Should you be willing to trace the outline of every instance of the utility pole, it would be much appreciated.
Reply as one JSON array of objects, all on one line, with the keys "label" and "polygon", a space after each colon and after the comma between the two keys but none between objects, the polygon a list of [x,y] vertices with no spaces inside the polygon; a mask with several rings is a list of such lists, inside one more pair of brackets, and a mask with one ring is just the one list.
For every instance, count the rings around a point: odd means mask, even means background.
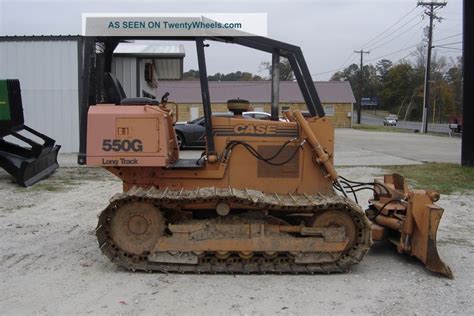
[{"label": "utility pole", "polygon": [[425,2],[419,1],[417,6],[422,6],[426,8],[425,13],[430,19],[428,37],[428,44],[426,66],[425,72],[424,91],[424,99],[422,121],[422,126],[421,133],[427,133],[428,129],[428,115],[429,105],[430,89],[431,57],[432,51],[433,23],[433,19],[440,20],[440,18],[436,16],[434,10],[438,8],[446,6],[447,2],[436,2],[438,1]]},{"label": "utility pole", "polygon": [[462,134],[461,157],[461,162],[463,166],[470,167],[474,167],[474,147],[472,143],[474,136],[474,98],[471,90],[470,89],[474,83],[474,62],[470,56],[473,56],[474,52],[474,43],[473,39],[474,35],[473,29],[474,25],[472,17],[474,13],[474,4],[472,0],[464,0],[463,13],[463,96],[463,111]]},{"label": "utility pole", "polygon": [[359,51],[354,51],[354,53],[360,54],[360,62],[359,81],[358,98],[357,117],[357,124],[361,124],[361,103],[362,99],[363,83],[363,55],[368,53],[369,55],[370,51],[365,51],[362,49]]}]

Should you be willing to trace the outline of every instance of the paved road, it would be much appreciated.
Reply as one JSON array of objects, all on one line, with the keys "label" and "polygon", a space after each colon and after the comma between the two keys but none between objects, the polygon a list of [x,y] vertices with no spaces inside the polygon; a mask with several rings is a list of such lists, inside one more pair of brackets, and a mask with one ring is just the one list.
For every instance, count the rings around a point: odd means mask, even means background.
[{"label": "paved road", "polygon": [[335,150],[335,161],[336,165],[368,165],[417,164],[423,162],[444,162],[459,163],[461,155],[461,139],[455,138],[414,133],[402,133],[376,132],[348,129],[336,129],[335,138],[336,149]]},{"label": "paved road", "polygon": [[[361,119],[362,124],[383,126],[383,118],[375,116],[365,113],[363,113]],[[413,130],[421,130],[421,122],[406,121],[398,120],[396,128],[408,129]],[[438,133],[444,133],[448,134],[450,130],[449,129],[448,124],[434,124],[428,123],[428,131]],[[357,120],[357,114],[354,119]]]}]

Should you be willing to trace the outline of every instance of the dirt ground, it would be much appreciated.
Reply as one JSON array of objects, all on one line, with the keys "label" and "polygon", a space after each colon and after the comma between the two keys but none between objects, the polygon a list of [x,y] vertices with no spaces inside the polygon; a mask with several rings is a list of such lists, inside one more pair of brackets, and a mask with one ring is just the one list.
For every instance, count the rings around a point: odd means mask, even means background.
[{"label": "dirt ground", "polygon": [[[4,171],[0,171],[0,310],[2,314],[135,314],[139,313],[168,315],[183,314],[346,314],[474,314],[474,308],[474,243],[473,239],[474,225],[474,192],[460,193],[442,197],[439,203],[446,210],[438,236],[440,254],[453,270],[456,279],[450,280],[428,273],[417,260],[397,255],[392,247],[384,243],[375,245],[363,261],[346,274],[324,275],[193,275],[130,273],[115,266],[99,251],[94,232],[98,214],[112,195],[121,189],[121,183],[100,169],[64,167],[60,169],[50,178],[28,189],[18,188]],[[341,174],[354,179],[368,180],[383,173],[377,168],[354,167],[339,169]]]}]

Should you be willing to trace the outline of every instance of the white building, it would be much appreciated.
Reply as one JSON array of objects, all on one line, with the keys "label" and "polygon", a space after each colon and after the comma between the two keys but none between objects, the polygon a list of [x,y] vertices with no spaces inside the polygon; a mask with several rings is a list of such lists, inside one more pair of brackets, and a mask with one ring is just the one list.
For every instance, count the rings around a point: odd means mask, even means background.
[{"label": "white building", "polygon": [[157,80],[181,80],[183,75],[183,61],[185,54],[183,45],[179,45],[167,46],[151,44],[127,43],[120,43],[114,51],[114,57],[112,65],[112,71],[121,83],[127,96],[138,96],[154,98],[160,98],[161,96],[157,95]]}]

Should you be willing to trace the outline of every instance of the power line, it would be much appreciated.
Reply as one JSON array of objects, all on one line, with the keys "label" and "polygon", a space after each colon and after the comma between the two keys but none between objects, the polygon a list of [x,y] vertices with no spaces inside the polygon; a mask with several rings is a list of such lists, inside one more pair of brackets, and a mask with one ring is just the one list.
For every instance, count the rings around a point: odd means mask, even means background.
[{"label": "power line", "polygon": [[[368,47],[372,49],[373,49],[372,47],[381,41],[384,40],[397,32],[402,29],[407,25],[414,20],[418,18],[418,16],[417,15],[393,31],[385,36],[374,42],[370,45]],[[419,21],[419,22],[412,26],[410,27],[414,27],[423,22],[421,21]],[[407,31],[411,29],[409,27],[409,29]]]},{"label": "power line", "polygon": [[393,63],[395,64],[409,57],[414,53],[412,52],[409,53],[401,58],[400,58],[396,61]]},{"label": "power line", "polygon": [[[344,65],[343,67],[326,71],[318,73],[311,74],[311,76],[319,76],[324,74],[333,73],[342,70],[346,69]],[[352,60],[347,64],[350,65],[354,62],[357,57],[354,57],[352,54],[354,53],[350,54],[353,56]]]},{"label": "power line", "polygon": [[[369,48],[384,40],[388,38],[400,30],[401,30],[411,22],[417,18],[418,18],[418,14],[412,17],[407,21],[403,24],[388,34],[384,36],[383,35],[413,13],[419,7],[415,7],[408,12],[391,25],[381,33],[376,36],[362,46],[372,43]],[[371,49],[372,50],[378,49],[392,42],[396,39],[407,33],[415,27],[424,22],[421,20],[414,24],[409,26],[406,30],[396,35],[387,41],[384,42],[378,46]],[[317,73],[311,74],[311,76],[318,76],[343,70],[347,65],[347,61],[350,59],[351,53],[345,60],[339,68]],[[409,46],[381,56],[367,60],[367,62],[370,62],[380,58],[386,57],[397,53],[413,47],[419,45],[418,42],[417,44]],[[353,64],[354,58],[348,63],[348,65]],[[420,30],[422,27],[417,29]]]},{"label": "power line", "polygon": [[323,72],[311,74],[311,76],[319,76],[325,74],[332,73],[345,69],[343,68],[340,68],[336,69],[330,70]]},{"label": "power line", "polygon": [[371,50],[375,50],[388,44],[392,42],[396,39],[403,35],[412,30],[412,28],[417,26],[422,23],[421,19],[420,21],[413,25],[409,28],[403,32],[383,43],[376,47],[371,48]]},{"label": "power line", "polygon": [[[417,46],[423,43],[419,42],[410,46],[391,52],[365,61],[368,62],[366,63],[371,62],[398,53]],[[311,76],[318,76],[330,73],[332,73],[345,69],[345,67],[341,67],[341,68],[334,69],[318,73],[311,74]],[[352,61],[348,64],[352,64],[356,57],[353,57]],[[402,58],[402,59],[407,57],[413,53],[411,51],[410,54],[405,57]]]},{"label": "power line", "polygon": [[348,62],[350,58],[354,56],[352,52],[351,52],[346,59],[341,65],[340,68],[344,68],[346,66],[347,60]]},{"label": "power line", "polygon": [[459,33],[451,36],[449,36],[435,40],[434,39],[434,43],[448,39],[459,36],[463,35],[463,33]]},{"label": "power line", "polygon": [[404,48],[397,50],[393,52],[389,53],[367,60],[367,62],[370,62],[376,60],[392,55],[406,50],[417,46],[421,44],[420,42],[415,44],[414,44]]},{"label": "power line", "polygon": [[[381,33],[376,36],[369,41],[364,44],[363,46],[372,42],[372,46],[383,40],[387,38],[399,30],[403,28],[409,23],[414,20],[417,16],[412,17],[410,20],[405,23],[400,27],[396,29],[389,34],[379,39],[380,36],[384,35],[384,34],[413,13],[418,7],[415,7],[408,12],[391,25]],[[355,61],[353,56],[351,62],[347,63],[351,57],[353,53],[351,52],[339,68],[317,73],[311,74],[311,76],[318,76],[330,73],[333,73],[342,70],[346,68],[346,66],[351,65]],[[413,27],[415,27],[423,21],[421,21],[411,26],[407,30],[388,41],[375,48],[379,48],[389,43],[395,39],[406,33]]]},{"label": "power line", "polygon": [[[393,63],[397,63],[404,59],[409,57],[415,53],[412,51],[410,52],[406,55],[400,58],[396,61]],[[417,45],[421,45],[424,43],[422,42],[421,42],[416,45],[417,47]],[[422,25],[417,31],[421,30],[423,27]],[[414,35],[411,39],[410,37],[410,40],[413,39]]]},{"label": "power line", "polygon": [[436,46],[437,47],[433,49],[438,50],[456,51],[461,52],[464,50],[460,48],[443,47]]},{"label": "power line", "polygon": [[372,42],[377,39],[381,36],[385,34],[387,32],[393,27],[403,20],[412,13],[416,10],[418,9],[418,7],[414,7],[414,8],[400,18],[386,29],[376,36],[367,42],[361,45],[363,47],[370,44],[374,44]]},{"label": "power line", "polygon": [[[418,35],[421,30],[422,30],[424,26],[422,25],[417,29],[415,33],[412,34],[414,35],[410,37],[406,42],[410,42],[414,39],[416,35]],[[397,60],[395,63],[399,62],[402,59],[404,59],[408,57],[413,54],[413,52],[409,52],[407,55]],[[422,44],[422,42],[419,43],[414,46]],[[390,53],[388,54],[392,55],[392,53]],[[395,52],[393,53],[394,55],[395,53]],[[411,48],[410,46],[409,48]],[[405,50],[404,48],[403,50]],[[384,55],[383,57],[385,57]]]},{"label": "power line", "polygon": [[462,12],[452,12],[446,11],[442,14],[449,15],[462,15]]},{"label": "power line", "polygon": [[441,43],[441,45],[433,46],[433,48],[435,47],[439,47],[452,45],[461,44],[464,42],[460,41],[459,42],[445,43]]},{"label": "power line", "polygon": [[[422,42],[418,42],[418,43],[411,45],[395,51],[382,55],[366,60],[367,63],[370,62],[381,59],[382,58],[390,56],[400,52],[406,51],[408,49],[413,48],[421,44],[422,44]],[[345,69],[345,67],[341,67],[341,68],[334,69],[318,73],[311,74],[311,76],[318,76],[333,72],[336,72]],[[412,53],[411,51],[408,55],[398,60],[398,61],[407,57],[411,55]],[[353,58],[349,64],[352,64],[356,57],[353,57]]]},{"label": "power line", "polygon": [[445,34],[451,32],[451,31],[456,29],[457,30],[462,30],[462,25],[456,25],[451,27],[450,27],[446,29],[441,29],[439,30],[440,34]]}]

